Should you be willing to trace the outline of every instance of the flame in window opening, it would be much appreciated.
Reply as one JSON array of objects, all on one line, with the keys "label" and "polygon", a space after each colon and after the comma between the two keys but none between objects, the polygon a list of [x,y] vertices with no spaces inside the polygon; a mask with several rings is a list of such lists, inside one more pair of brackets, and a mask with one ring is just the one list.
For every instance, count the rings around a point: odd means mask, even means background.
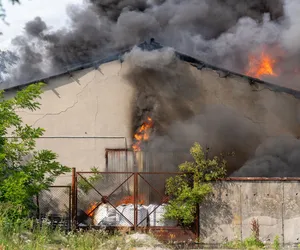
[{"label": "flame in window opening", "polygon": [[153,121],[151,117],[147,117],[146,121],[144,122],[134,135],[133,143],[132,147],[135,152],[137,151],[141,151],[141,145],[143,141],[148,141],[150,137],[151,129],[153,126]]}]

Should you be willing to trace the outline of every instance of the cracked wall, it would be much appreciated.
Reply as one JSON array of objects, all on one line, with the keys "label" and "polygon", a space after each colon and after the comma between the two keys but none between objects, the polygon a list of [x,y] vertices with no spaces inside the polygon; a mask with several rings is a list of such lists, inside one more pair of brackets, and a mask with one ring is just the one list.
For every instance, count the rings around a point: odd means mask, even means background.
[{"label": "cracked wall", "polygon": [[[33,113],[22,111],[20,113],[26,123],[46,128],[45,136],[73,136],[86,137],[101,136],[105,137],[114,136],[125,137],[126,141],[122,138],[90,139],[50,138],[38,139],[38,148],[52,149],[59,154],[59,160],[64,164],[70,167],[76,167],[78,171],[88,171],[95,166],[105,170],[105,148],[123,148],[131,145],[133,111],[136,104],[136,86],[130,82],[127,76],[131,69],[127,62],[114,61],[103,64],[96,70],[91,68],[74,72],[70,75],[61,76],[49,80],[41,99],[41,109]],[[224,145],[231,150],[235,150],[238,157],[230,165],[230,171],[237,169],[251,156],[261,141],[269,136],[287,135],[298,136],[300,131],[298,123],[299,111],[299,100],[292,95],[280,92],[275,92],[258,84],[250,85],[246,79],[236,76],[220,77],[218,72],[208,69],[200,70],[184,62],[180,62],[199,86],[194,94],[198,96],[189,105],[193,111],[194,117],[201,117],[200,122],[206,125],[207,130],[193,132],[193,126],[188,130],[173,130],[179,124],[176,120],[165,131],[171,135],[173,131],[179,136],[173,138],[172,143],[183,144],[182,137],[188,149],[195,140],[204,145],[209,144],[216,152],[224,150]],[[66,176],[59,179],[58,183],[63,185],[71,182],[70,176]],[[138,79],[151,85],[151,75],[146,79]],[[164,146],[168,139],[158,142],[157,147]],[[173,170],[178,162],[172,162]],[[169,106],[169,110],[177,108]],[[181,123],[187,122],[181,119]]]}]

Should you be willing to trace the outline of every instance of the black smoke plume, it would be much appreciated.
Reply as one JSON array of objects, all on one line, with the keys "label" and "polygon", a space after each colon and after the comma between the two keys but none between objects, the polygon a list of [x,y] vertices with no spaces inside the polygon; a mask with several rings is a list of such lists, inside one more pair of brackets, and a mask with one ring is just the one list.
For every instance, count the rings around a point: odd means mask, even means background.
[{"label": "black smoke plume", "polygon": [[[136,91],[136,98],[133,103],[133,134],[149,116],[155,123],[149,142],[143,144],[142,150],[149,154],[155,155],[146,159],[155,158],[154,162],[147,165],[170,171],[176,171],[177,165],[189,159],[188,153],[191,146],[195,141],[200,143],[203,148],[209,148],[209,156],[234,152],[236,156],[227,158],[228,162],[228,173],[237,176],[262,176],[266,177],[279,176],[296,176],[300,174],[300,157],[297,156],[300,149],[300,142],[296,137],[299,132],[299,100],[291,96],[287,97],[283,92],[279,92],[276,97],[272,90],[258,91],[253,92],[247,82],[239,82],[239,86],[234,87],[230,80],[219,83],[217,78],[206,78],[205,73],[179,60],[173,49],[164,48],[159,50],[146,51],[136,47],[124,56],[125,61],[129,66],[129,70],[126,76],[129,83],[133,85]],[[229,85],[216,88],[221,88],[220,93],[206,93],[217,91],[213,88],[206,85],[219,85],[217,84]],[[282,131],[282,136],[278,136],[278,130]],[[270,118],[270,113],[278,119]],[[276,100],[277,104],[269,105]],[[241,102],[248,103],[245,107]],[[225,88],[230,88],[229,93]],[[202,73],[205,76],[199,77]]]},{"label": "black smoke plume", "polygon": [[[17,67],[6,81],[6,86],[18,85],[51,75],[66,71],[71,68],[106,56],[112,53],[134,45],[152,37],[164,44],[218,66],[244,73],[247,62],[247,54],[262,44],[280,43],[293,58],[283,75],[290,77],[298,58],[294,52],[297,47],[290,39],[296,39],[299,33],[295,27],[298,18],[296,12],[300,5],[295,1],[289,1],[284,5],[283,0],[254,0],[250,1],[228,0],[193,0],[189,1],[175,0],[85,0],[84,4],[68,6],[67,11],[71,25],[61,30],[51,30],[40,16],[25,24],[24,34],[14,39],[13,43],[20,59]],[[282,62],[286,66],[286,58]]]}]

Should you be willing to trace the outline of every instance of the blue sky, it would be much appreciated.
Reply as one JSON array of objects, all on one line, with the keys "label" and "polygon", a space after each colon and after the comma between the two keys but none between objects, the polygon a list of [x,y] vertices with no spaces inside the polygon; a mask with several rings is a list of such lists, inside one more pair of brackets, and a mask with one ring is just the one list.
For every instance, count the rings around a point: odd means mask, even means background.
[{"label": "blue sky", "polygon": [[2,0],[4,8],[6,9],[6,20],[9,24],[8,26],[0,20],[0,31],[4,34],[0,38],[0,49],[7,49],[10,45],[10,40],[16,36],[22,34],[25,22],[32,20],[35,16],[40,16],[47,24],[55,29],[67,25],[66,6],[71,3],[82,3],[82,0],[21,0],[21,4],[12,5],[8,0]]}]

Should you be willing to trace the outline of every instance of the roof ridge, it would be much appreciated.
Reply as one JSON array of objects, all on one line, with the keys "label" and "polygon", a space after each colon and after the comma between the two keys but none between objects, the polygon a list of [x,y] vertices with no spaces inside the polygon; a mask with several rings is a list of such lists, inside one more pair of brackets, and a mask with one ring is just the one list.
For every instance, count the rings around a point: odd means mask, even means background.
[{"label": "roof ridge", "polygon": [[[116,60],[122,60],[122,55],[132,50],[136,46],[144,50],[151,51],[168,47],[163,45],[159,43],[152,37],[149,42],[145,41],[139,44],[110,55],[104,58],[96,60],[92,62],[85,63],[78,66],[71,66],[70,68],[55,74],[19,85],[6,88],[3,90],[8,90],[19,89],[34,83],[47,81],[53,78],[67,74],[70,74],[75,71],[84,69],[92,67],[97,68],[102,64],[110,62]],[[175,51],[176,56],[181,60],[189,63],[195,67],[200,70],[206,68],[223,73],[218,76],[225,78],[231,75],[240,77],[248,80],[249,84],[253,85],[256,83],[261,84],[265,86],[269,89],[276,92],[284,92],[290,94],[299,99],[300,99],[300,91],[270,83],[262,80],[238,73],[219,67],[212,65],[180,52],[176,50]]]}]

